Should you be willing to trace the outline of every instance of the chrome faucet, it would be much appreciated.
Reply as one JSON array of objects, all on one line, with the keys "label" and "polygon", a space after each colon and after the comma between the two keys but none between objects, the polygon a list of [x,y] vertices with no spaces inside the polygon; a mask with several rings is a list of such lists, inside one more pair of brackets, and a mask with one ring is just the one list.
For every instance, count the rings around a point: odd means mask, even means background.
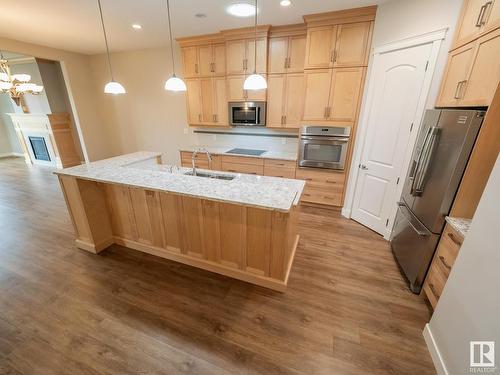
[{"label": "chrome faucet", "polygon": [[198,153],[204,153],[207,155],[208,163],[208,169],[211,169],[212,156],[211,155],[208,150],[207,150],[204,148],[199,148],[192,153],[192,175],[195,176],[197,175],[195,163],[196,157]]}]

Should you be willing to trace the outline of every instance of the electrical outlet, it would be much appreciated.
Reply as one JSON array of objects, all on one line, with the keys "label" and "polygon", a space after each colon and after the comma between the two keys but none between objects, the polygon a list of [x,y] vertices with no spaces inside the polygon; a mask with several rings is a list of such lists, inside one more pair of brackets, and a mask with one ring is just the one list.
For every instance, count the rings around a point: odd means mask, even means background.
[{"label": "electrical outlet", "polygon": [[185,135],[189,134],[188,133],[188,128],[184,128],[184,130],[183,130]]}]

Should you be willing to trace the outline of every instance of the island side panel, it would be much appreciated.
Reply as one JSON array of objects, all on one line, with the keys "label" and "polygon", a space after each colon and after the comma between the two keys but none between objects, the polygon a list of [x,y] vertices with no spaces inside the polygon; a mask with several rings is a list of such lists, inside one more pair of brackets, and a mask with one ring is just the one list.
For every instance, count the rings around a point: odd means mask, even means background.
[{"label": "island side panel", "polygon": [[98,253],[114,243],[114,238],[106,202],[105,185],[91,181],[83,180],[68,176],[58,176],[61,186],[76,233],[76,245],[80,248],[94,253]]}]

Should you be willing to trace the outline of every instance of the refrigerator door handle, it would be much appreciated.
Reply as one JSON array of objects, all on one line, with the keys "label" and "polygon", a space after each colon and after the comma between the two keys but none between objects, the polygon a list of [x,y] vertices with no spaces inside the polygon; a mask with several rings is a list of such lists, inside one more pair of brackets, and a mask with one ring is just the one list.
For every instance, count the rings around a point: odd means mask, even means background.
[{"label": "refrigerator door handle", "polygon": [[431,232],[415,218],[408,208],[404,202],[398,202],[397,204],[413,230],[420,236],[425,237],[430,236]]},{"label": "refrigerator door handle", "polygon": [[427,143],[433,127],[430,126],[427,131],[424,140],[421,151],[420,152],[415,166],[413,170],[413,174],[409,177],[411,180],[410,194],[416,197],[415,192],[415,184],[416,176],[418,175],[420,167],[421,160],[424,153],[427,147]]},{"label": "refrigerator door handle", "polygon": [[425,151],[425,155],[422,161],[422,167],[419,174],[415,179],[417,181],[414,190],[415,195],[420,196],[423,192],[425,187],[428,169],[437,144],[438,144],[437,139],[441,132],[441,129],[437,127],[431,127],[429,142],[426,150]]}]

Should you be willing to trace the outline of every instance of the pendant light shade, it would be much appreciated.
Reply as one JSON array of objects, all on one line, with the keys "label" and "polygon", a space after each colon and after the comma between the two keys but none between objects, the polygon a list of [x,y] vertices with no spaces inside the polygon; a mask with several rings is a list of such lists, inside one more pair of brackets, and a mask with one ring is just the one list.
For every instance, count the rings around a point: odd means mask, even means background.
[{"label": "pendant light shade", "polygon": [[166,91],[170,91],[179,92],[186,91],[187,89],[185,82],[181,79],[177,77],[176,77],[174,73],[166,82],[164,87]]},{"label": "pendant light shade", "polygon": [[111,81],[106,84],[104,88],[104,93],[117,95],[126,93],[124,86],[114,80],[110,58],[110,54],[108,44],[106,31],[104,23],[101,4],[100,0],[97,0],[98,4],[102,27],[105,41],[107,56],[108,65],[111,78]]},{"label": "pendant light shade", "polygon": [[112,82],[107,83],[104,88],[104,93],[108,94],[112,94],[116,95],[121,94],[125,94],[126,92],[125,88],[119,83],[115,81],[110,81]]},{"label": "pendant light shade", "polygon": [[253,73],[245,79],[243,86],[244,90],[260,90],[267,89],[267,83],[264,77],[256,72],[257,62],[257,22],[258,4],[258,0],[255,0],[255,40],[254,57],[255,61],[254,62],[254,69]]},{"label": "pendant light shade", "polygon": [[267,83],[265,79],[262,75],[254,73],[247,77],[244,82],[244,90],[258,90],[267,89]]},{"label": "pendant light shade", "polygon": [[172,34],[170,11],[169,0],[167,0],[167,9],[169,26],[170,48],[171,52],[172,68],[173,72],[171,77],[165,82],[164,89],[168,91],[179,92],[186,91],[187,89],[185,82],[179,78],[175,74],[175,64],[173,48],[174,48]]}]

